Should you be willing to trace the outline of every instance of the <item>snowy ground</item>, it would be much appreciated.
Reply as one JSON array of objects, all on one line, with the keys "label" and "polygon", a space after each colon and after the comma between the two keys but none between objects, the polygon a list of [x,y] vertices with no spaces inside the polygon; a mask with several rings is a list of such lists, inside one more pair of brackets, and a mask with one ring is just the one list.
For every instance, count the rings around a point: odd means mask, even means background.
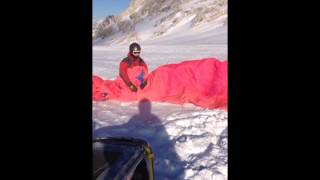
[{"label": "snowy ground", "polygon": [[[227,112],[220,110],[207,110],[188,104],[182,106],[165,103],[144,102],[124,103],[113,101],[107,102],[93,102],[93,121],[94,137],[109,136],[128,136],[142,138],[148,141],[151,145],[154,151],[155,157],[155,179],[159,180],[172,179],[202,179],[223,180],[227,179],[227,132],[228,116]],[[161,65],[171,63],[177,63],[183,60],[188,60],[200,58],[213,57],[223,60],[227,60],[227,42],[222,43],[220,42],[216,44],[187,44],[179,45],[174,44],[168,45],[161,44],[155,45],[146,45],[142,44],[142,57],[148,65],[150,71]],[[106,47],[100,46],[93,46],[93,73],[107,79],[112,79],[116,77],[118,73],[118,67],[120,60],[124,58],[128,51],[128,46],[118,46]]]},{"label": "snowy ground", "polygon": [[[218,44],[216,45],[146,45],[141,48],[143,48],[141,56],[145,61],[148,65],[149,71],[153,70],[161,65],[172,63],[178,63],[184,60],[189,60],[210,57],[214,57],[223,60],[227,59],[227,44]],[[108,79],[113,79],[119,74],[118,70],[120,61],[125,58],[128,52],[128,46],[98,47],[93,46],[93,73]]]}]

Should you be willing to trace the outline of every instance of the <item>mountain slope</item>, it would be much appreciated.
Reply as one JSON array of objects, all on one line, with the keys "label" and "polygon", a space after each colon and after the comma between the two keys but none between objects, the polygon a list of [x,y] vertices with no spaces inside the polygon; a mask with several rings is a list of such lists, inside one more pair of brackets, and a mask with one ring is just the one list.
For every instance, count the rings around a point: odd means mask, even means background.
[{"label": "mountain slope", "polygon": [[[188,43],[186,42],[203,44],[210,43],[216,43],[213,40],[209,41],[219,27],[223,29],[226,34],[227,22],[227,0],[160,0],[156,1],[152,0],[133,0],[127,10],[126,10],[118,16],[109,16],[101,22],[95,25],[93,32],[93,44],[106,46],[111,45],[124,45],[134,41],[146,43],[158,43],[162,44],[173,43],[168,40],[173,40],[174,43],[178,43],[180,39],[175,37],[184,37],[188,40],[181,43]],[[226,38],[222,41],[226,43]],[[201,41],[205,39],[205,43]]]}]

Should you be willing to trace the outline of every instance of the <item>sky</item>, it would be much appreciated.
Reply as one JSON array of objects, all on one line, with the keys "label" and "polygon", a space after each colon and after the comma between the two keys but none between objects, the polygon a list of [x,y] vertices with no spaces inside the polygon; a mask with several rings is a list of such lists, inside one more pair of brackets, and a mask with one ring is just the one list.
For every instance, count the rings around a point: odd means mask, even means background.
[{"label": "sky", "polygon": [[131,1],[132,0],[93,0],[93,19],[97,20],[102,19],[109,15],[117,15],[119,14],[126,9],[127,9]]}]

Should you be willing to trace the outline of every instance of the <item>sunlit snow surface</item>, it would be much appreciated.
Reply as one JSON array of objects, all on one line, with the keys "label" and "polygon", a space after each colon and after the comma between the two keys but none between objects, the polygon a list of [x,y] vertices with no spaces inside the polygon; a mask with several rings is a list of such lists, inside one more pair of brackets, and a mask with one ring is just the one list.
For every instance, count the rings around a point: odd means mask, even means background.
[{"label": "sunlit snow surface", "polygon": [[[222,110],[207,110],[188,104],[182,106],[166,103],[144,102],[123,103],[115,101],[107,102],[93,102],[93,137],[114,136],[127,136],[145,139],[151,144],[155,155],[155,179],[160,180],[171,179],[198,179],[227,180],[227,137],[228,113]],[[184,60],[201,59],[199,58],[214,57],[223,60],[227,60],[227,43],[222,43],[205,45],[188,43],[181,45],[146,45],[142,44],[142,57],[148,65],[150,71],[162,65],[170,63],[178,63]],[[107,79],[114,79],[118,74],[118,68],[120,62],[126,55],[128,51],[128,46],[113,46],[111,47],[93,46],[93,73]]]}]

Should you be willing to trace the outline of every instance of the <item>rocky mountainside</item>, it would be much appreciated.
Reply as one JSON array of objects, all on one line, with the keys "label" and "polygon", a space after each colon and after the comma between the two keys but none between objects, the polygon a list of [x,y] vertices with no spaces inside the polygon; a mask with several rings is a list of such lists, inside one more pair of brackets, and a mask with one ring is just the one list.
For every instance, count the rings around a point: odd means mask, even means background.
[{"label": "rocky mountainside", "polygon": [[227,25],[227,0],[132,0],[128,8],[118,16],[109,16],[99,22],[93,22],[93,45],[118,45],[127,44],[132,41],[145,42],[159,42],[163,39],[168,39],[168,37],[186,33],[196,37],[213,29],[209,27],[219,27]]}]

